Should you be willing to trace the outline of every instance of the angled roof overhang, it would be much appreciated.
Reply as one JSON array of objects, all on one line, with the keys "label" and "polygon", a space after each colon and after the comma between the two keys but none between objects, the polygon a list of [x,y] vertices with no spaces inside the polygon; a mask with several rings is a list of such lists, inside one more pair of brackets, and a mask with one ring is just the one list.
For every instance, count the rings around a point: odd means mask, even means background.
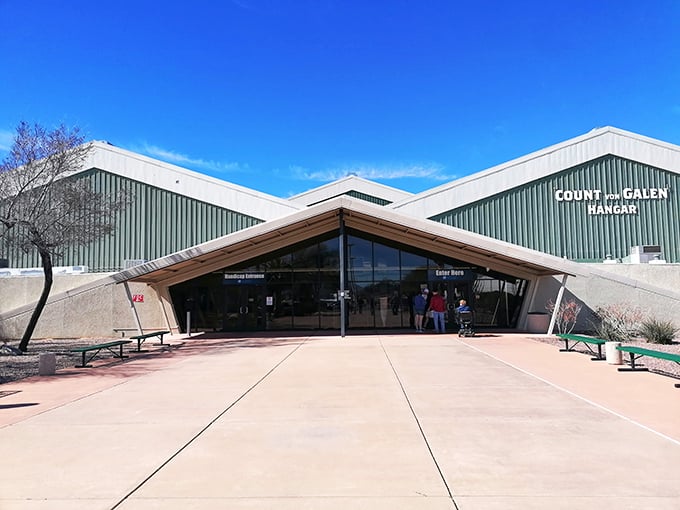
[{"label": "angled roof overhang", "polygon": [[338,229],[341,211],[346,227],[437,253],[518,277],[529,279],[540,276],[559,274],[577,275],[582,273],[577,264],[566,260],[425,219],[414,218],[364,201],[347,197],[338,197],[301,211],[242,230],[118,273],[113,277],[118,281],[144,282],[155,285],[173,285],[253,258]]}]

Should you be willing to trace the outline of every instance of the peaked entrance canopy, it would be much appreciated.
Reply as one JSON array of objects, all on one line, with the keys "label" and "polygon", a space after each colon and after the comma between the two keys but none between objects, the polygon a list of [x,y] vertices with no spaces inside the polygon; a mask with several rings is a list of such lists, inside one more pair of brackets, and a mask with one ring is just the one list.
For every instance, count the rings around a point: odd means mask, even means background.
[{"label": "peaked entrance canopy", "polygon": [[154,286],[170,286],[286,247],[338,229],[342,221],[345,227],[447,256],[472,264],[531,280],[541,276],[562,274],[567,275],[581,274],[578,265],[569,261],[428,220],[418,219],[355,199],[339,197],[298,212],[245,229],[118,273],[114,278],[119,282],[131,281],[148,283]]}]

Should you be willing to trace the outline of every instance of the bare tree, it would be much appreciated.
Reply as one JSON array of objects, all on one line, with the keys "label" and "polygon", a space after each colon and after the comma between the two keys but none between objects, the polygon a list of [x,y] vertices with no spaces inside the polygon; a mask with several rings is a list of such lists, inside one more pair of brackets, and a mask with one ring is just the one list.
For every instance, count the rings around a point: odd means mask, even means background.
[{"label": "bare tree", "polygon": [[91,145],[86,143],[77,128],[69,129],[62,126],[50,132],[38,124],[32,125],[22,121],[17,128],[13,144],[8,155],[0,165],[0,239],[8,246],[17,247],[26,253],[36,250],[40,257],[44,274],[44,284],[42,292],[19,344],[19,350],[25,352],[49,296],[53,280],[53,263],[66,247],[85,245],[113,231],[116,213],[128,205],[130,196],[124,191],[112,194],[107,194],[94,190],[87,179],[78,178],[77,173],[81,170],[91,150]]}]

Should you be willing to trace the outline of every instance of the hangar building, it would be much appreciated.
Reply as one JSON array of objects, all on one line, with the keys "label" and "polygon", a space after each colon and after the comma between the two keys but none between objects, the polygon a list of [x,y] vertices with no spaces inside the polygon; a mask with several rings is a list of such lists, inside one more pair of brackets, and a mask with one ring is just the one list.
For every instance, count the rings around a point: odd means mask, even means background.
[{"label": "hangar building", "polygon": [[[680,147],[611,127],[606,127],[415,195],[354,176],[350,176],[287,199],[265,194],[96,141],[86,167],[70,178],[89,179],[98,190],[131,189],[134,204],[118,217],[116,233],[87,247],[66,252],[59,265],[79,274],[59,277],[36,336],[110,336],[126,330],[155,329],[220,331],[397,329],[413,327],[412,297],[424,287],[444,293],[451,304],[463,297],[474,306],[478,327],[547,330],[546,305],[567,298],[580,301],[590,311],[613,300],[642,301],[666,316],[676,315],[680,300],[676,289],[680,244],[676,231],[680,210],[676,189],[680,175]],[[39,293],[37,279],[25,276],[39,266],[38,257],[17,251],[0,254],[8,267],[0,270],[0,336],[18,337]]]}]

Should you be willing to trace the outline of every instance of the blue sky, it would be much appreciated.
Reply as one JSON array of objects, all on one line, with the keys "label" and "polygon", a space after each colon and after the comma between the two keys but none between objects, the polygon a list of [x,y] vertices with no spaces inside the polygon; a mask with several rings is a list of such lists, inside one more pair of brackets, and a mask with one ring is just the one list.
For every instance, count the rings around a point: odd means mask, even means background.
[{"label": "blue sky", "polygon": [[643,1],[431,1],[249,0],[178,2],[128,1],[109,2],[0,0],[0,157],[20,120],[51,126],[79,126],[88,139],[100,140],[264,192],[285,198],[352,173],[415,193],[609,125],[680,145],[680,2],[673,0]]}]

